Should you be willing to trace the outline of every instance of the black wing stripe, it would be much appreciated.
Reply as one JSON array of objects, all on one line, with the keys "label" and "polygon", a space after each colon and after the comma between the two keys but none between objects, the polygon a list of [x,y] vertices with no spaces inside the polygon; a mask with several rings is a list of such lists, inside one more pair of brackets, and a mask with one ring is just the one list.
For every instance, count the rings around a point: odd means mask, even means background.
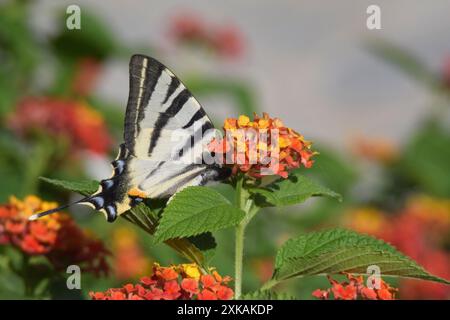
[{"label": "black wing stripe", "polygon": [[164,99],[162,103],[165,104],[171,96],[179,86],[180,85],[180,81],[176,76],[172,76],[171,81],[171,83],[169,84],[165,99]]},{"label": "black wing stripe", "polygon": [[145,114],[145,107],[147,106],[159,78],[165,67],[154,59],[140,55],[133,55],[130,61],[129,68],[130,79],[129,80],[129,94],[125,118],[124,140],[126,145],[129,150],[134,150],[135,138],[140,130],[139,123],[143,118]]},{"label": "black wing stripe", "polygon": [[197,121],[204,117],[206,114],[202,108],[200,108],[192,117],[187,124],[182,127],[184,129],[186,129],[190,127]]},{"label": "black wing stripe", "polygon": [[208,121],[202,125],[202,127],[196,130],[193,135],[191,135],[182,148],[178,151],[178,156],[181,158],[183,156],[184,152],[189,151],[193,146],[194,148],[195,141],[195,137],[198,136],[203,137],[204,133],[208,130],[213,128],[213,125]]},{"label": "black wing stripe", "polygon": [[180,92],[177,96],[172,102],[168,109],[164,113],[160,113],[155,123],[154,129],[151,136],[148,154],[150,156],[157,143],[158,140],[161,134],[161,130],[165,127],[170,118],[168,115],[176,115],[181,109],[186,102],[192,97],[188,90],[184,88],[184,90]]},{"label": "black wing stripe", "polygon": [[138,108],[139,111],[137,121],[138,133],[140,130],[140,122],[144,119],[145,115],[145,110],[149,104],[149,102],[154,91],[159,78],[160,78],[163,71],[165,69],[163,65],[160,64],[150,63],[146,70],[147,72],[146,81],[144,81],[144,87],[143,96],[140,105]]},{"label": "black wing stripe", "polygon": [[152,170],[145,178],[144,181],[152,177],[165,163],[165,161],[161,161],[157,166],[157,167]]}]

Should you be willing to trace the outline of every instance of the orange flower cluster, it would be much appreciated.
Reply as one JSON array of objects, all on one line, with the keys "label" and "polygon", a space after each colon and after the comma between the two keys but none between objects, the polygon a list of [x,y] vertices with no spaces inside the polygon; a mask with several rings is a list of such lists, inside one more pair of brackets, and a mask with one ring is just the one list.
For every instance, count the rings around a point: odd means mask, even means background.
[{"label": "orange flower cluster", "polygon": [[213,26],[203,21],[201,18],[194,15],[183,14],[175,17],[172,21],[170,28],[169,33],[177,42],[189,44],[199,44],[208,48],[212,51],[222,56],[233,58],[239,57],[242,53],[244,48],[242,36],[236,28],[231,26]]},{"label": "orange flower cluster", "polygon": [[34,221],[29,221],[28,217],[35,213],[55,208],[58,204],[44,201],[35,196],[28,196],[22,201],[12,196],[9,203],[0,206],[0,245],[12,245],[28,255],[45,255],[57,270],[61,270],[72,264],[80,265],[85,272],[90,272],[96,275],[107,274],[109,269],[106,259],[110,252],[104,247],[102,242],[94,238],[78,227],[75,222],[69,215],[62,213],[56,213]]},{"label": "orange flower cluster", "polygon": [[348,281],[339,282],[328,276],[328,279],[332,287],[326,290],[317,289],[312,294],[314,297],[325,300],[329,299],[331,292],[335,300],[355,300],[359,299],[368,300],[395,300],[395,294],[398,290],[392,287],[381,279],[380,280],[380,288],[370,288],[364,285],[362,276],[357,277],[350,274],[346,274]]},{"label": "orange flower cluster", "polygon": [[142,277],[139,284],[127,284],[120,288],[113,288],[109,289],[105,292],[89,292],[90,295],[93,300],[230,300],[234,295],[233,290],[228,287],[231,277],[222,277],[215,271],[210,274],[201,274],[199,267],[195,264],[185,264],[166,267],[162,267],[158,264],[154,264],[152,277]]},{"label": "orange flower cluster", "polygon": [[218,154],[222,157],[221,161],[227,165],[231,166],[233,174],[241,172],[255,178],[260,178],[265,175],[278,175],[284,178],[288,178],[288,171],[299,167],[302,165],[307,168],[311,167],[313,163],[312,158],[316,153],[311,150],[312,143],[304,139],[304,137],[292,129],[285,126],[281,120],[277,118],[270,118],[267,113],[264,113],[262,118],[255,114],[253,120],[242,114],[238,119],[232,118],[226,119],[224,125],[225,137],[222,139],[214,139],[208,146],[210,152],[214,152],[215,156]]},{"label": "orange flower cluster", "polygon": [[144,275],[151,271],[151,260],[146,257],[143,249],[139,242],[138,236],[134,230],[126,227],[120,227],[114,231],[112,241],[114,272],[117,279],[134,279]]},{"label": "orange flower cluster", "polygon": [[76,150],[87,150],[99,154],[105,154],[108,150],[111,144],[111,138],[101,115],[86,104],[75,101],[44,97],[38,97],[24,99],[17,107],[9,119],[9,125],[15,132],[21,135],[26,136],[38,131],[44,131],[58,137],[63,137],[69,140],[71,146]]},{"label": "orange flower cluster", "polygon": [[[383,212],[374,208],[360,208],[353,210],[347,214],[346,225],[359,232],[371,234],[392,244],[407,255],[419,263],[432,273],[444,278],[450,278],[450,254],[444,249],[448,244],[448,236],[450,232],[450,201],[446,199],[439,199],[426,196],[414,196],[409,199],[404,208],[397,212],[391,213]],[[450,288],[444,284],[406,279],[400,281],[401,298],[410,299],[450,299]]]},{"label": "orange flower cluster", "polygon": [[399,154],[398,150],[394,144],[390,141],[386,139],[378,138],[361,137],[356,137],[352,142],[351,148],[355,154],[364,159],[383,164],[389,164],[393,162],[398,158]]}]

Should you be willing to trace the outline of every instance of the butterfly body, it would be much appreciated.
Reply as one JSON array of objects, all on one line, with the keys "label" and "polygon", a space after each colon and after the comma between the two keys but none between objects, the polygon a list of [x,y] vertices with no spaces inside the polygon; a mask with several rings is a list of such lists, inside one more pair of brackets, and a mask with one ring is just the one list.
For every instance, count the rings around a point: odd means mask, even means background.
[{"label": "butterfly body", "polygon": [[[112,163],[113,173],[110,178],[102,180],[98,190],[93,194],[76,202],[88,205],[104,213],[108,221],[112,222],[120,215],[139,203],[145,198],[153,199],[170,197],[182,189],[189,186],[203,185],[210,181],[223,179],[230,175],[230,170],[216,163],[208,164],[203,159],[205,147],[215,136],[215,129],[202,107],[177,77],[168,69],[155,59],[141,55],[133,55],[130,61],[130,89],[124,124],[124,142],[120,146],[118,156]],[[34,218],[53,212],[60,208],[37,214]]]}]

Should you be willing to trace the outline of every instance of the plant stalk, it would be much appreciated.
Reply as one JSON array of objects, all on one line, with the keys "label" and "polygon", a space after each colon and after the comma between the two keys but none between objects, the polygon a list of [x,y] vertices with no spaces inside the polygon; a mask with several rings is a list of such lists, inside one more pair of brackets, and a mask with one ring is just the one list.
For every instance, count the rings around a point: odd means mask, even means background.
[{"label": "plant stalk", "polygon": [[240,299],[242,292],[242,282],[243,260],[244,240],[245,226],[241,223],[236,227],[235,234],[235,299]]},{"label": "plant stalk", "polygon": [[235,299],[240,299],[242,294],[242,284],[243,262],[244,249],[245,231],[247,225],[257,212],[259,208],[255,206],[253,201],[250,197],[250,193],[243,187],[244,180],[243,176],[239,176],[237,180],[236,187],[236,200],[237,206],[245,212],[245,215],[241,222],[236,226],[235,233]]}]

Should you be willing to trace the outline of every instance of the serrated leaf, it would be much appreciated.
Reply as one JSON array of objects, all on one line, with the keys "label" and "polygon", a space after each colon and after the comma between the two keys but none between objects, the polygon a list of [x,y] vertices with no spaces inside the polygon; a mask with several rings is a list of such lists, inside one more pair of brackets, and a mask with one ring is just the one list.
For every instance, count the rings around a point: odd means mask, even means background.
[{"label": "serrated leaf", "polygon": [[326,196],[334,198],[340,201],[342,200],[341,196],[337,193],[325,187],[302,175],[298,172],[295,171],[290,174],[288,178],[279,180],[270,184],[264,188],[254,188],[249,190],[254,196],[258,205],[263,207],[272,206],[284,206],[298,204],[303,202],[311,197],[320,196]]},{"label": "serrated leaf", "polygon": [[168,204],[164,211],[155,235],[156,241],[159,242],[169,239],[193,236],[210,231],[214,231],[235,225],[244,217],[245,213],[244,211],[232,205],[228,200],[215,190],[205,187],[190,187],[178,192]]},{"label": "serrated leaf", "polygon": [[359,274],[367,274],[367,267],[373,265],[379,266],[382,276],[395,276],[421,279],[450,284],[447,280],[440,278],[429,273],[411,259],[404,255],[393,247],[381,240],[349,230],[339,229],[310,233],[287,241],[280,249],[277,254],[273,279],[279,281],[306,275],[333,274],[344,272]]},{"label": "serrated leaf", "polygon": [[297,298],[286,293],[280,293],[269,290],[258,290],[253,292],[242,295],[241,299],[244,300],[297,300]]},{"label": "serrated leaf", "polygon": [[[215,246],[215,241],[212,235],[210,233],[197,236],[199,237],[172,239],[165,240],[165,243],[180,254],[180,255],[206,269],[208,261],[210,260],[213,254]],[[140,204],[124,213],[121,217],[138,226],[150,235],[154,235],[158,221],[158,214],[143,203]]]},{"label": "serrated leaf", "polygon": [[79,193],[83,195],[87,195],[95,193],[97,191],[99,184],[97,181],[90,180],[76,181],[69,181],[54,179],[52,179],[44,177],[40,177],[40,180],[45,181],[45,182],[53,185],[70,191]]}]

